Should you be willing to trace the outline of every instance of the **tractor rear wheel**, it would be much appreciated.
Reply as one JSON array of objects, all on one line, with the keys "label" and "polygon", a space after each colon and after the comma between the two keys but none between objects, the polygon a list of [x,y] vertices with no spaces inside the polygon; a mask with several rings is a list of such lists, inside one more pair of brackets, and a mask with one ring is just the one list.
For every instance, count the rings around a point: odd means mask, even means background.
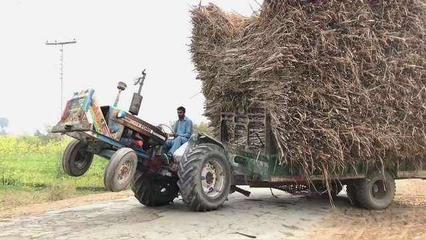
[{"label": "tractor rear wheel", "polygon": [[155,174],[149,173],[138,169],[133,179],[132,186],[131,188],[133,192],[136,199],[142,204],[146,206],[152,207],[157,206],[162,206],[170,204],[178,195],[179,189],[176,183],[177,179],[175,178],[162,176]]},{"label": "tractor rear wheel", "polygon": [[70,176],[77,177],[81,176],[87,172],[90,167],[93,160],[94,154],[87,151],[87,145],[79,140],[73,140],[66,148],[63,154],[62,161],[62,166],[65,173]]},{"label": "tractor rear wheel", "polygon": [[124,190],[129,187],[134,176],[137,168],[138,158],[134,150],[130,148],[121,148],[114,153],[111,158],[105,170],[104,175],[104,183],[106,190],[116,192]]},{"label": "tractor rear wheel", "polygon": [[368,175],[368,177],[359,181],[356,187],[356,195],[360,205],[366,209],[379,210],[387,208],[393,200],[395,193],[395,180],[393,176],[389,173],[385,171],[384,173],[379,171],[375,171]]},{"label": "tractor rear wheel", "polygon": [[189,207],[191,209],[195,211],[207,211],[214,210],[222,206],[226,199],[230,191],[231,181],[231,167],[223,148],[218,145],[207,143],[197,145],[188,151],[188,153],[183,157],[179,163],[179,168],[178,173],[179,177],[178,184],[183,200]]}]

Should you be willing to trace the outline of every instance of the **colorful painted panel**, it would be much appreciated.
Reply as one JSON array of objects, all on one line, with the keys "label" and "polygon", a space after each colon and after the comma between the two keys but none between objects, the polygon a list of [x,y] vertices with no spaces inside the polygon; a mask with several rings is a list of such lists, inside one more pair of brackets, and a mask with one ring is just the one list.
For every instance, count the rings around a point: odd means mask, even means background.
[{"label": "colorful painted panel", "polygon": [[91,97],[91,105],[90,109],[88,109],[87,115],[92,119],[96,132],[97,132],[106,136],[111,137],[112,137],[106,121],[100,107],[95,98]]},{"label": "colorful painted panel", "polygon": [[53,128],[52,132],[63,132],[61,133],[72,131],[84,131],[93,130],[100,134],[101,134],[111,138],[111,134],[106,121],[99,105],[94,97],[94,91],[95,90],[91,89],[75,93],[72,99],[68,101],[66,107],[59,123]]},{"label": "colorful painted panel", "polygon": [[68,125],[80,124],[88,121],[85,113],[81,107],[82,103],[84,102],[84,98],[73,98],[67,102],[66,107],[59,123],[63,125],[67,124]]}]

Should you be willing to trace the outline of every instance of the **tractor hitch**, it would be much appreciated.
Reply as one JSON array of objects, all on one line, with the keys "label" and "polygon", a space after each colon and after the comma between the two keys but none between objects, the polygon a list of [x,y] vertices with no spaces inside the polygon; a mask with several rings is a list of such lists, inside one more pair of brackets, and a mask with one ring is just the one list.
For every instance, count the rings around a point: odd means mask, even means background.
[{"label": "tractor hitch", "polygon": [[238,187],[234,185],[232,185],[231,188],[231,193],[233,192],[237,192],[243,194],[244,196],[249,197],[251,193],[251,192]]}]

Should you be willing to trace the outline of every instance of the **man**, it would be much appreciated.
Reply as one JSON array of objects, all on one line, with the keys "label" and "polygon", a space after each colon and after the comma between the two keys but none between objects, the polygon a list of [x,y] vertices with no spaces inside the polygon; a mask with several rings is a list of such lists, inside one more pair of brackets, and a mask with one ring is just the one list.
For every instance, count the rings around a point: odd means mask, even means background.
[{"label": "man", "polygon": [[173,126],[174,132],[173,137],[175,138],[166,142],[166,147],[169,149],[167,154],[169,157],[173,156],[173,153],[181,146],[188,141],[192,134],[193,130],[193,125],[191,120],[185,116],[186,110],[184,107],[181,106],[177,108],[178,120]]}]

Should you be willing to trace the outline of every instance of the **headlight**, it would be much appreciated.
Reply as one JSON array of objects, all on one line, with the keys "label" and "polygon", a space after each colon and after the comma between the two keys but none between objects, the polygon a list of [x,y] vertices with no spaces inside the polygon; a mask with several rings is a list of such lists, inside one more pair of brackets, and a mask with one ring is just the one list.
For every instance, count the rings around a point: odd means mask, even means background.
[{"label": "headlight", "polygon": [[127,113],[123,111],[119,111],[117,114],[117,118],[125,118],[125,117]]}]

